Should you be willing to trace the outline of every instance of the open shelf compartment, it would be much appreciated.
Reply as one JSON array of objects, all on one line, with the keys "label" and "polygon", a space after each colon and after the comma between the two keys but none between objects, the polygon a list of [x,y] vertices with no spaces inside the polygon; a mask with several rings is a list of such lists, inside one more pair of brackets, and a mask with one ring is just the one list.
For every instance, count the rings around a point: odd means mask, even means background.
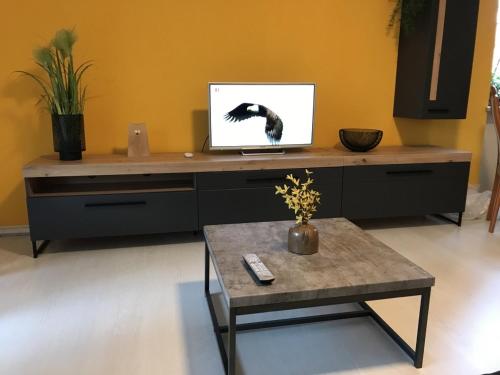
[{"label": "open shelf compartment", "polygon": [[152,174],[130,175],[116,175],[65,177],[35,178],[30,178],[26,179],[27,190],[29,197],[56,196],[87,195],[106,194],[129,193],[156,192],[183,191],[195,191],[195,181],[194,174],[188,173],[186,174]]}]

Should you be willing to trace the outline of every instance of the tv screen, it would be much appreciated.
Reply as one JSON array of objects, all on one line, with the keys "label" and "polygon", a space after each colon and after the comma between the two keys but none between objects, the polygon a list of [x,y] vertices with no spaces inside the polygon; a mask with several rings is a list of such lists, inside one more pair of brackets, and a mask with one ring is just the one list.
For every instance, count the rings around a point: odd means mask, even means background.
[{"label": "tv screen", "polygon": [[209,105],[210,149],[246,149],[304,147],[312,145],[313,135],[315,92],[315,85],[311,83],[210,83],[209,87]]}]

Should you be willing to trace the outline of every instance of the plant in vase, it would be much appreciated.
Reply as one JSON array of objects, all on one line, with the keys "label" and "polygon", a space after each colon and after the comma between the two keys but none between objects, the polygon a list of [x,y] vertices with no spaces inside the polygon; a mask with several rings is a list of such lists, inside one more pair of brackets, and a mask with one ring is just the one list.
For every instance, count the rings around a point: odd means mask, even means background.
[{"label": "plant in vase", "polygon": [[286,176],[287,180],[291,181],[292,187],[285,184],[282,186],[276,186],[276,195],[281,195],[289,209],[293,210],[296,217],[296,225],[289,229],[288,238],[288,250],[291,252],[304,255],[309,254],[315,254],[318,250],[319,238],[317,229],[309,223],[313,215],[317,211],[317,207],[320,203],[320,193],[312,189],[311,186],[315,181],[310,176],[314,173],[306,169],[306,181],[302,182],[299,178],[295,178],[292,174]]},{"label": "plant in vase", "polygon": [[35,74],[24,71],[19,72],[35,80],[42,88],[41,100],[45,103],[52,116],[52,124],[54,151],[59,152],[61,160],[78,160],[82,158],[82,152],[85,148],[84,120],[83,114],[86,97],[86,88],[82,84],[82,77],[85,72],[92,64],[87,61],[75,67],[73,59],[73,47],[77,39],[74,30],[62,29],[57,32],[49,45],[35,49],[33,55],[36,63],[47,75],[47,81]]}]

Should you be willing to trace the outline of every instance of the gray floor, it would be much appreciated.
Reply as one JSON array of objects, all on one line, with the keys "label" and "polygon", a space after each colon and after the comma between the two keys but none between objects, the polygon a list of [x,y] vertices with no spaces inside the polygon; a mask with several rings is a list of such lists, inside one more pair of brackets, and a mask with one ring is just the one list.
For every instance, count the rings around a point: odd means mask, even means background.
[{"label": "gray floor", "polygon": [[[54,242],[37,261],[30,257],[30,243],[24,236],[0,238],[0,374],[223,374],[222,367],[203,292],[203,244],[190,234],[179,235]],[[494,235],[488,234],[485,221],[465,222],[461,229],[431,218],[362,222],[362,227],[437,277],[432,295],[424,369],[416,370],[403,352],[376,326],[367,318],[272,329],[237,334],[239,374],[480,374],[500,369],[499,343],[500,339],[500,230]],[[372,304],[407,341],[415,342],[418,298],[404,298]],[[335,310],[350,308],[339,305]]]}]

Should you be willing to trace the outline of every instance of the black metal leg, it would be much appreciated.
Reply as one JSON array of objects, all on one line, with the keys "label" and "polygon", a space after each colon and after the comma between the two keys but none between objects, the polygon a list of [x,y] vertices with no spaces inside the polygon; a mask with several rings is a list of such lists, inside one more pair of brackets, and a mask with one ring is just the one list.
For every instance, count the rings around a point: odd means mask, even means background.
[{"label": "black metal leg", "polygon": [[228,337],[228,354],[227,375],[234,375],[236,367],[235,362],[236,354],[235,356],[236,344],[236,313],[234,308],[230,308],[229,311]]},{"label": "black metal leg", "polygon": [[423,360],[428,314],[430,299],[430,288],[425,288],[421,294],[421,299],[419,317],[417,332],[417,337],[415,351],[381,318],[366,302],[361,302],[359,303],[362,308],[369,311],[372,318],[400,347],[404,351],[408,354],[409,357],[413,359],[415,368],[421,368],[423,364]]},{"label": "black metal leg", "polygon": [[205,288],[205,292],[209,292],[209,286],[210,268],[210,257],[208,247],[205,243],[205,246]]},{"label": "black metal leg", "polygon": [[364,309],[370,311],[370,316],[393,340],[411,359],[415,360],[415,352],[404,340],[404,339],[399,336],[396,331],[385,322],[366,302],[359,302],[360,306]]},{"label": "black metal leg", "polygon": [[224,346],[222,335],[211,296],[210,291],[209,277],[210,267],[210,256],[207,245],[205,245],[205,295],[209,309],[211,319],[219,350],[226,375],[228,370],[227,364],[228,365],[227,355]]},{"label": "black metal leg", "polygon": [[213,326],[222,360],[224,365],[225,373],[229,375],[234,375],[236,366],[235,367],[236,332],[236,308],[229,308],[229,321],[227,329],[228,337],[228,345],[227,354],[224,346],[221,328],[218,322],[210,292],[209,275],[210,277],[210,256],[208,246],[205,244],[205,280],[204,282],[205,294],[209,308],[210,313]]},{"label": "black metal leg", "polygon": [[37,258],[38,256],[38,252],[37,245],[36,241],[32,241],[32,246],[33,258]]},{"label": "black metal leg", "polygon": [[37,258],[40,253],[47,247],[50,241],[49,240],[45,240],[41,242],[43,243],[38,247],[37,245],[37,241],[35,239],[34,241],[30,241],[32,242],[32,246],[33,258]]},{"label": "black metal leg", "polygon": [[439,217],[444,220],[455,224],[460,227],[461,227],[462,223],[463,212],[459,212],[461,213],[458,213],[458,217],[456,221],[442,214],[435,214],[433,215]]},{"label": "black metal leg", "polygon": [[423,359],[425,343],[427,323],[428,317],[428,313],[430,301],[430,287],[421,295],[420,309],[418,325],[417,337],[415,354],[414,365],[417,368],[421,368],[423,364]]}]

